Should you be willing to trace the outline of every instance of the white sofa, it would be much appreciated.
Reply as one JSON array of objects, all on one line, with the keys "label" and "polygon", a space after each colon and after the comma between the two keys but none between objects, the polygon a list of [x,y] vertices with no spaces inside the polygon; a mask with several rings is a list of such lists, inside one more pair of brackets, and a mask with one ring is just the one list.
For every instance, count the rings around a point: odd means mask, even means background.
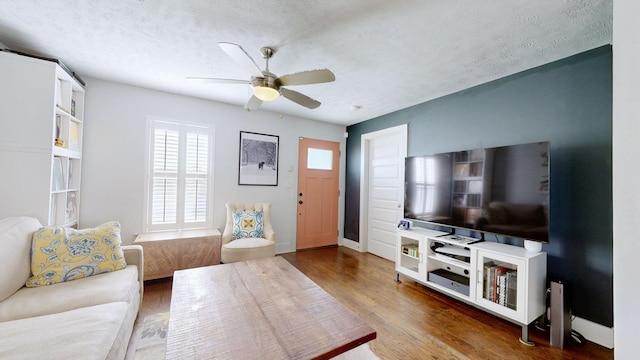
[{"label": "white sofa", "polygon": [[0,359],[124,359],[142,298],[143,288],[143,255],[141,246],[122,246],[127,266],[121,270],[47,286],[28,288],[23,285],[31,275],[31,244],[33,232],[42,226],[37,219],[28,217],[16,217],[0,220],[0,335]]}]

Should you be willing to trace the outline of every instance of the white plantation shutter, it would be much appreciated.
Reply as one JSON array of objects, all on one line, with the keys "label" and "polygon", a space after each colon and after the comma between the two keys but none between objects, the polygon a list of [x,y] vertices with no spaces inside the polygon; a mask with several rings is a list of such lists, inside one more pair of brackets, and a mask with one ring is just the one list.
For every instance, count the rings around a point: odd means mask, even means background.
[{"label": "white plantation shutter", "polygon": [[154,134],[153,162],[151,224],[175,224],[177,220],[178,186],[178,158],[179,132],[156,128]]},{"label": "white plantation shutter", "polygon": [[206,217],[207,203],[207,181],[209,173],[208,161],[209,137],[206,135],[194,133],[186,133],[186,157],[185,188],[185,198],[184,221],[189,223],[205,221]]},{"label": "white plantation shutter", "polygon": [[212,141],[211,129],[206,127],[172,123],[161,121],[152,121],[151,126],[152,146],[150,153],[150,176],[147,224],[147,231],[205,227],[210,226],[209,213],[210,159],[212,159]]}]

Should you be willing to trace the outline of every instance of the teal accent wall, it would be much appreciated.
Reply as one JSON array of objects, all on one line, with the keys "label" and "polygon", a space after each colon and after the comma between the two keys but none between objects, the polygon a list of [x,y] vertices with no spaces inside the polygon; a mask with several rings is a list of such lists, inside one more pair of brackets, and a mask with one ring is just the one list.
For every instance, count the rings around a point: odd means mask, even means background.
[{"label": "teal accent wall", "polygon": [[[345,238],[359,241],[359,200],[361,134],[408,123],[408,156],[550,140],[550,241],[542,247],[548,254],[548,280],[570,281],[572,296],[572,310],[574,315],[609,327],[613,327],[612,143],[612,46],[605,46],[564,59],[348,127],[349,136],[346,145]],[[521,240],[487,237],[491,240],[521,245]]]}]

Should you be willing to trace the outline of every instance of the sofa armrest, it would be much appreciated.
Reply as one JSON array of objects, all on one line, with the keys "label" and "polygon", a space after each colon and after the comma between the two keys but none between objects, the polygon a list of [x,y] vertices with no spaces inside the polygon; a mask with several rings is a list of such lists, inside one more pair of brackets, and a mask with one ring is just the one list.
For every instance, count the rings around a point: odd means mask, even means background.
[{"label": "sofa armrest", "polygon": [[138,269],[138,278],[140,285],[140,301],[142,301],[143,294],[144,290],[144,257],[143,250],[142,246],[138,245],[122,245],[121,248],[122,248],[127,265],[136,265]]}]

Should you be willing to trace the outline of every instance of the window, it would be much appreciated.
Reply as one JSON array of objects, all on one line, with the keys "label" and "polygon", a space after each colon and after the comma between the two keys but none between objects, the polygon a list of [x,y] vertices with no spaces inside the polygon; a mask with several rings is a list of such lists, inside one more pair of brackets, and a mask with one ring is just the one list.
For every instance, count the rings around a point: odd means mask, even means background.
[{"label": "window", "polygon": [[332,150],[320,149],[312,148],[308,148],[307,159],[307,169],[326,170],[332,170],[333,152]]},{"label": "window", "polygon": [[158,120],[151,120],[149,138],[150,146],[148,168],[147,199],[146,231],[170,230],[211,227],[212,221],[210,214],[210,195],[212,191],[211,179],[213,139],[213,128],[208,127],[175,123]]},{"label": "window", "polygon": [[434,158],[417,158],[413,165],[416,176],[416,192],[413,201],[416,204],[415,211],[420,214],[432,214],[435,209],[434,199],[435,197],[435,188],[436,170]]}]

